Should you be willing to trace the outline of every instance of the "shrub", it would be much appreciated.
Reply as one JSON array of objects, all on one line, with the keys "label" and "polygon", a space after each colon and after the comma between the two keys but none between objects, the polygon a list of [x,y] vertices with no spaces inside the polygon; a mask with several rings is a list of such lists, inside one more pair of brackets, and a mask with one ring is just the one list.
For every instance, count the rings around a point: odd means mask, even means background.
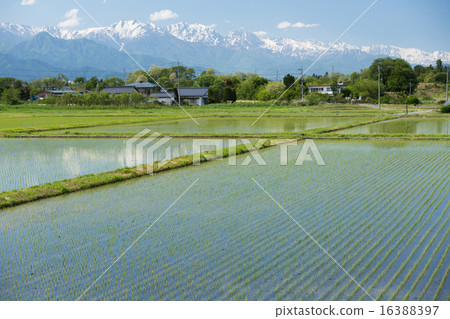
[{"label": "shrub", "polygon": [[406,104],[411,104],[416,105],[420,103],[420,101],[416,96],[410,95],[412,96],[408,96],[406,100]]},{"label": "shrub", "polygon": [[305,98],[309,106],[317,105],[324,102],[328,100],[329,97],[324,94],[318,93],[309,93]]},{"label": "shrub", "polygon": [[450,113],[450,104],[448,104],[446,105],[441,107],[441,112],[444,113]]}]

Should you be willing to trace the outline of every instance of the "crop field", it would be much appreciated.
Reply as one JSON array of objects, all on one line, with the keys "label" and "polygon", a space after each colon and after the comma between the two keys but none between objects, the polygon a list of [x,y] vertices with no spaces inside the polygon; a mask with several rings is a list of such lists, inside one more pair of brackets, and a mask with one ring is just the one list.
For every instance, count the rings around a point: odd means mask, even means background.
[{"label": "crop field", "polygon": [[130,125],[101,126],[86,128],[74,129],[69,131],[88,133],[96,132],[109,133],[136,133],[146,128],[165,133],[241,133],[267,133],[294,132],[345,124],[362,120],[360,118],[344,117],[324,117],[294,118],[280,117],[266,118],[262,118],[252,126],[257,117],[237,117],[235,118],[197,118],[198,125],[191,119],[182,119],[174,121],[168,121],[156,123],[145,123]]},{"label": "crop field", "polygon": [[341,133],[355,134],[356,133],[368,134],[387,133],[396,133],[419,134],[450,134],[450,118],[404,118],[376,123],[364,126],[357,127],[341,131]]},{"label": "crop field", "polygon": [[[0,192],[25,188],[65,179],[74,178],[82,175],[98,173],[117,169],[132,165],[137,165],[150,162],[145,154],[137,154],[135,158],[130,158],[131,154],[126,154],[126,139],[75,139],[71,138],[51,139],[38,139],[20,138],[0,139],[0,185]],[[181,139],[173,138],[165,144],[171,148],[170,158],[193,154],[193,139]],[[165,159],[165,149],[155,150],[153,161]],[[201,151],[215,149],[211,146],[204,146]],[[224,147],[228,147],[228,140],[223,140]],[[235,142],[240,145],[241,140]]]},{"label": "crop field", "polygon": [[[174,170],[152,176],[0,210],[0,249],[2,264],[0,275],[0,300],[75,300],[81,296],[82,300],[370,300],[369,296],[336,265],[286,213],[287,212],[341,264],[370,295],[378,300],[447,300],[450,287],[447,277],[450,267],[449,247],[450,177],[450,141],[335,141],[317,140],[316,144],[326,164],[321,166],[309,161],[300,166],[294,165],[301,146],[289,146],[289,160],[286,166],[279,165],[280,148],[271,148],[260,152],[267,165],[259,166],[253,161],[247,166],[242,165],[247,155],[238,155],[236,166],[229,166],[227,158],[178,171]],[[154,226],[106,273],[94,282],[156,219]],[[198,178],[192,188],[161,217],[170,205]],[[254,181],[258,182],[283,208],[282,210]]]},{"label": "crop field", "polygon": [[[65,126],[78,125],[103,125],[112,123],[131,122],[143,121],[145,118],[140,117],[120,116],[109,117],[89,116],[23,116],[13,117],[9,116],[7,117],[0,117],[0,130],[15,128],[23,128],[46,127],[51,127],[65,125]],[[151,117],[146,118],[151,121]]]}]

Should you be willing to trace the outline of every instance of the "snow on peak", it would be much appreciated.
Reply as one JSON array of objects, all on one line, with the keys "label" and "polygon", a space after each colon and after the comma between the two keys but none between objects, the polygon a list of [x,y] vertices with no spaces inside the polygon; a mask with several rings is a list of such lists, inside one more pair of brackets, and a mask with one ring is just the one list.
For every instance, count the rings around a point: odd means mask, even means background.
[{"label": "snow on peak", "polygon": [[178,22],[178,23],[170,25],[167,28],[168,33],[177,38],[184,41],[191,42],[201,42],[206,43],[210,45],[219,45],[223,43],[223,38],[220,34],[216,32],[213,25],[205,25],[197,23],[195,24],[189,24],[182,22]]},{"label": "snow on peak", "polygon": [[250,33],[242,31],[232,32],[225,37],[218,33],[215,29],[215,25],[191,24],[180,22],[165,27],[156,25],[152,23],[145,23],[135,20],[121,20],[107,27],[97,27],[78,30],[62,30],[56,27],[36,27],[6,23],[0,23],[0,30],[5,36],[9,34],[22,39],[28,39],[41,32],[47,32],[56,38],[69,39],[78,39],[83,38],[106,43],[110,41],[109,35],[118,41],[125,42],[129,40],[144,40],[149,36],[157,36],[164,40],[173,37],[186,42],[203,44],[209,46],[227,47],[239,50],[264,50],[274,54],[290,57],[308,58],[315,57],[327,50],[327,55],[357,55],[366,54],[376,56],[389,56],[397,58],[402,58],[413,64],[433,64],[438,58],[446,62],[450,62],[450,52],[444,52],[440,51],[428,52],[412,48],[403,48],[387,45],[378,45],[358,47],[341,42],[336,43],[328,50],[331,43],[314,40],[297,40],[286,38],[269,38],[265,32],[261,31]]}]

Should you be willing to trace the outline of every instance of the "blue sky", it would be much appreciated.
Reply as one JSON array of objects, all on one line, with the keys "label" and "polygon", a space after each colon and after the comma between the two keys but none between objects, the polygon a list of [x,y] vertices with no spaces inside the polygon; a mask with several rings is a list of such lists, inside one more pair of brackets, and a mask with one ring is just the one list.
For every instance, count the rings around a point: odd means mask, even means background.
[{"label": "blue sky", "polygon": [[[153,21],[158,25],[165,25],[180,21],[210,25],[215,25],[218,32],[225,35],[229,32],[241,29],[250,32],[264,31],[271,37],[287,37],[300,40],[313,39],[325,41],[333,41],[375,0],[324,0],[320,1],[304,0],[255,1],[237,0],[220,1],[212,0],[183,1],[177,0],[165,1],[125,0],[76,0],[81,4],[103,25],[109,25],[120,20],[138,20],[142,22],[150,22],[152,13],[168,10],[158,15],[153,15],[154,19],[159,17],[170,19]],[[356,45],[388,44],[403,47],[412,47],[430,51],[438,50],[450,51],[450,25],[449,20],[450,0],[379,0],[371,10],[343,37],[342,41]],[[2,0],[0,6],[0,22],[17,23],[36,26],[56,26],[62,22],[67,28],[78,29],[96,26],[81,10],[77,13],[72,10],[78,8],[73,0]]]}]

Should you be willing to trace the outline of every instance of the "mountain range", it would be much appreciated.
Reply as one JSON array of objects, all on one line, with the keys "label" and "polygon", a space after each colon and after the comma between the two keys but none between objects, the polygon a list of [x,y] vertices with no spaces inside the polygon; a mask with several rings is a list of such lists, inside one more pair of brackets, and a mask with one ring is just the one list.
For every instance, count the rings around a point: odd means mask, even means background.
[{"label": "mountain range", "polygon": [[[90,77],[96,75],[100,77],[121,76],[139,67],[125,52],[129,52],[141,66],[147,69],[153,64],[165,67],[176,65],[177,61],[186,66],[193,67],[199,72],[210,67],[221,73],[231,73],[236,71],[255,72],[263,76],[273,79],[279,74],[296,73],[301,65],[306,69],[313,61],[330,47],[331,43],[314,40],[299,40],[284,38],[271,38],[265,35],[239,31],[232,32],[225,36],[218,33],[213,26],[198,24],[189,24],[181,22],[164,27],[158,26],[152,23],[143,23],[135,21],[120,21],[104,28],[91,28],[80,30],[69,30],[56,27],[36,27],[6,23],[0,23],[0,76],[11,76],[27,80],[63,73],[70,78],[78,76]],[[324,56],[307,73],[323,73],[332,69],[344,73],[349,73],[368,67],[375,58],[389,56],[395,58],[402,58],[412,64],[430,65],[440,58],[444,63],[450,63],[450,52],[437,51],[429,52],[413,48],[401,48],[389,45],[379,45],[359,47],[342,42],[338,42],[328,50]]]}]

